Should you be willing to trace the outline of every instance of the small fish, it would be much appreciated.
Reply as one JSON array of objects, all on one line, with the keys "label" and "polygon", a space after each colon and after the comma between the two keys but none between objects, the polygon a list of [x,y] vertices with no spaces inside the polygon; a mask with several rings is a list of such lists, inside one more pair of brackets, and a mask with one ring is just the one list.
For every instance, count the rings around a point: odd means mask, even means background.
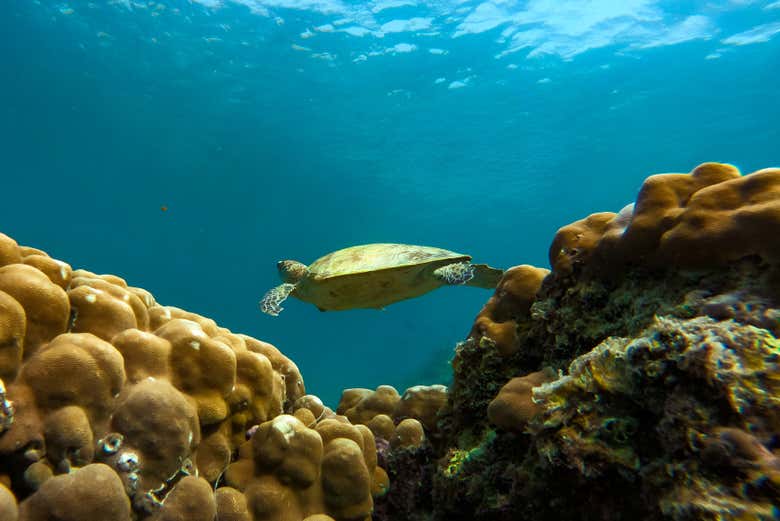
[{"label": "small fish", "polygon": [[164,205],[163,204],[160,208],[161,211],[163,212],[167,212],[168,208],[168,206]]}]

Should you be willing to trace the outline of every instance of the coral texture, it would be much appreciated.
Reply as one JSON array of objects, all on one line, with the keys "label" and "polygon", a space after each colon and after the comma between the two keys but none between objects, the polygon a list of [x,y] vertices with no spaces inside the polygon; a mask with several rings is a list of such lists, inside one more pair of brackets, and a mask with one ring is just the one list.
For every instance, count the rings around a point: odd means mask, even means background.
[{"label": "coral texture", "polygon": [[510,268],[504,274],[495,291],[476,318],[469,337],[475,339],[492,343],[502,355],[507,356],[515,353],[520,347],[519,338],[517,329],[519,324],[523,324],[529,313],[543,280],[550,272],[549,270],[528,265],[523,265]]},{"label": "coral texture", "polygon": [[487,409],[487,415],[490,422],[494,425],[506,430],[523,432],[531,419],[543,410],[540,404],[534,401],[533,389],[549,381],[554,380],[556,376],[554,372],[548,369],[513,378],[502,387],[497,395],[490,403]]},{"label": "coral texture", "polygon": [[[0,463],[0,510],[4,519],[49,519],[248,520],[304,519],[363,520],[372,514],[372,493],[387,490],[387,474],[378,467],[373,433],[365,426],[354,426],[322,405],[317,396],[307,395],[297,366],[271,344],[221,328],[213,320],[173,307],[159,305],[149,291],[129,286],[122,278],[79,270],[0,234]],[[299,410],[307,424],[287,414]]]},{"label": "coral texture", "polygon": [[[458,346],[453,364],[454,378],[447,407],[441,412],[448,449],[432,468],[435,499],[430,514],[434,519],[681,519],[774,519],[778,514],[778,402],[780,311],[778,236],[780,228],[780,169],[769,169],[743,176],[730,165],[707,163],[688,174],[666,174],[648,177],[635,202],[617,213],[598,213],[559,229],[550,249],[551,272],[541,283],[533,303],[523,307],[513,331],[497,333],[481,326],[494,304],[490,303],[477,319],[470,339]],[[509,337],[514,348],[505,349]]]},{"label": "coral texture", "polygon": [[656,267],[711,268],[752,255],[760,256],[767,263],[777,265],[780,261],[780,243],[775,239],[780,223],[780,169],[765,169],[743,176],[734,166],[716,163],[704,163],[688,174],[661,174],[650,176],[644,183],[635,202],[617,214],[599,213],[562,228],[555,237],[549,251],[550,263],[556,273],[571,273],[577,264],[590,265],[591,270],[603,273],[628,264],[639,264]]}]

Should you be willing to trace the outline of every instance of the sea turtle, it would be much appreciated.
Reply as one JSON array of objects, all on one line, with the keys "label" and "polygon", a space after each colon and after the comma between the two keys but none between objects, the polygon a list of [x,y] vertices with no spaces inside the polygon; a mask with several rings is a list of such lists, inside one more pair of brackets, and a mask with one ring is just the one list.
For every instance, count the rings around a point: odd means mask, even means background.
[{"label": "sea turtle", "polygon": [[277,263],[279,274],[284,283],[268,291],[259,303],[261,311],[276,317],[282,310],[281,303],[290,295],[313,304],[323,311],[369,308],[381,309],[390,304],[422,295],[444,285],[467,285],[491,289],[495,288],[504,271],[481,264],[470,264],[471,256],[433,247],[402,244],[380,243],[354,246],[327,254],[308,266],[296,261],[284,260]]}]

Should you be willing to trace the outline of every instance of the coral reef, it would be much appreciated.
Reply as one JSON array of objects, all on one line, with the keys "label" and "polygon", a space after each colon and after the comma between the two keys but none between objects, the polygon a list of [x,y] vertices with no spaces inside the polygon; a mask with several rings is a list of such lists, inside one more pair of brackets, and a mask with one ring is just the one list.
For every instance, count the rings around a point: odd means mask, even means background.
[{"label": "coral reef", "polygon": [[[0,484],[0,519],[183,520],[244,519],[249,521],[306,518],[345,521],[369,519],[372,509],[372,491],[378,494],[387,489],[387,474],[378,466],[373,432],[327,410],[315,396],[305,394],[303,380],[295,364],[272,345],[218,326],[213,320],[174,307],[159,305],[149,291],[132,287],[119,277],[76,270],[39,250],[22,246],[0,233]],[[290,415],[297,409],[307,424]]]},{"label": "coral reef", "polygon": [[534,400],[533,389],[556,378],[556,373],[546,367],[544,370],[513,378],[502,387],[496,396],[489,404],[487,410],[487,416],[490,423],[505,430],[523,432],[530,421],[544,409]]},{"label": "coral reef", "polygon": [[635,202],[622,210],[619,214],[599,213],[565,227],[558,232],[550,248],[550,263],[556,273],[571,273],[577,264],[586,265],[589,270],[608,273],[630,263],[656,267],[711,268],[755,254],[769,264],[776,265],[780,260],[780,246],[775,239],[780,218],[780,182],[777,169],[765,169],[743,177],[734,166],[716,163],[704,163],[688,174],[660,174],[649,177],[644,183]]},{"label": "coral reef", "polygon": [[[508,301],[498,290],[476,321],[469,339],[457,347],[450,400],[442,414],[448,448],[433,467],[435,500],[431,515],[434,519],[773,519],[779,514],[780,490],[777,485],[780,352],[780,288],[778,284],[780,216],[780,169],[769,169],[743,176],[732,166],[708,163],[690,173],[650,176],[643,186],[635,203],[616,213],[597,213],[560,229],[550,248],[551,273],[537,286],[533,303]],[[519,317],[509,332],[483,326],[485,316],[494,316],[495,300],[507,300],[508,315]]]},{"label": "coral reef", "polygon": [[489,340],[502,355],[509,356],[517,352],[521,347],[517,330],[519,325],[524,324],[529,315],[531,306],[535,300],[543,280],[550,272],[549,270],[528,265],[521,265],[508,269],[500,281],[494,293],[477,316],[469,336]]},{"label": "coral reef", "polygon": [[551,242],[550,270],[523,265],[508,269],[453,357],[453,385],[411,386],[402,393],[390,386],[345,389],[335,412],[306,390],[296,365],[272,345],[218,326],[213,320],[156,302],[152,294],[115,276],[81,271],[0,234],[0,520],[53,519],[291,521],[403,521],[616,520],[769,520],[780,516],[780,168],[743,175],[730,165],[705,163],[688,174],[661,174],[648,177],[634,202],[617,213],[601,212],[561,228]]}]

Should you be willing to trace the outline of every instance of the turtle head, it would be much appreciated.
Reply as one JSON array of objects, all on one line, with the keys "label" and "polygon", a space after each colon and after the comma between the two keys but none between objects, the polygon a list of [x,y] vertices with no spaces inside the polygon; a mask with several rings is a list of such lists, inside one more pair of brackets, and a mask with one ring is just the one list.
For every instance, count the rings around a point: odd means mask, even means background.
[{"label": "turtle head", "polygon": [[291,260],[282,260],[277,263],[277,267],[279,275],[283,282],[287,283],[296,284],[307,275],[307,266],[297,261]]}]

